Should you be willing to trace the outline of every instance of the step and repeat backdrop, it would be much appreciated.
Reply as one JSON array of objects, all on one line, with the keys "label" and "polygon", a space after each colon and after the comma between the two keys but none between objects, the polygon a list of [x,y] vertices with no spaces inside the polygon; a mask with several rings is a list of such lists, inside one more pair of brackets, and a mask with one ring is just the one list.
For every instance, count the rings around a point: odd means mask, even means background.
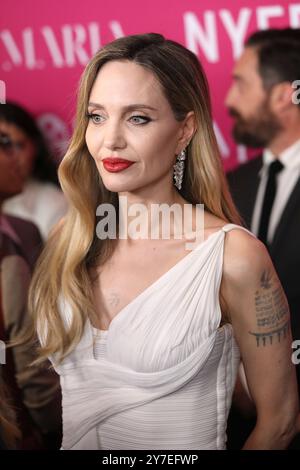
[{"label": "step and repeat backdrop", "polygon": [[85,65],[97,50],[114,39],[126,35],[149,32],[158,32],[171,39],[178,41],[197,54],[206,71],[210,85],[215,129],[225,169],[233,168],[253,156],[242,146],[236,146],[231,137],[231,122],[224,105],[224,100],[231,81],[232,66],[242,52],[244,41],[251,32],[272,27],[300,27],[300,2],[284,0],[265,1],[261,0],[121,0],[12,0],[1,3],[0,14],[0,91],[3,96],[6,92],[6,99],[18,102],[30,110],[37,119],[58,159],[64,154],[73,127],[78,81]]}]

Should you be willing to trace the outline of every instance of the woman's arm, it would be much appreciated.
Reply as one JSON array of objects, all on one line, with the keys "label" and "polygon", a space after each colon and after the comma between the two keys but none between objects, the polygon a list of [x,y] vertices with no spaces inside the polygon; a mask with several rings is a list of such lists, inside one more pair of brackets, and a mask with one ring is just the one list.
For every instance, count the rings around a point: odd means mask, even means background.
[{"label": "woman's arm", "polygon": [[289,310],[285,295],[266,249],[263,244],[249,234],[240,230],[229,232],[226,236],[224,255],[223,277],[221,287],[221,294],[226,306],[227,313],[230,317],[236,339],[240,349],[250,394],[255,404],[257,415],[257,421],[254,429],[244,445],[244,449],[285,449],[293,437],[300,429],[298,397],[294,366],[291,359],[292,354]]}]

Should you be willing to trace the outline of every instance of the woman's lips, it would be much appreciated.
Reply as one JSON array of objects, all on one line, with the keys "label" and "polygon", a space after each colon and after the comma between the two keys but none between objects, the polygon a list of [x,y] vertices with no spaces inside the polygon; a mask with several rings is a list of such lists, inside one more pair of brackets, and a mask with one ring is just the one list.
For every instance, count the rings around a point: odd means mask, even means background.
[{"label": "woman's lips", "polygon": [[108,171],[111,172],[118,172],[122,171],[126,169],[134,163],[134,162],[123,159],[117,158],[106,158],[102,160],[104,168]]}]

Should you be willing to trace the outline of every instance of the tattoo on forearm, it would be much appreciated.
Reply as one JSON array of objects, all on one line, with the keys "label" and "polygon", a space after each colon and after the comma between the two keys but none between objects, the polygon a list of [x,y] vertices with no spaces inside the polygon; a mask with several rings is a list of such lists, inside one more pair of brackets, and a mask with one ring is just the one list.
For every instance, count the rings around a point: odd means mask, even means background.
[{"label": "tattoo on forearm", "polygon": [[281,337],[286,337],[288,330],[289,326],[289,322],[287,321],[283,326],[272,331],[265,333],[260,333],[248,332],[252,335],[256,337],[256,342],[257,346],[261,345],[265,346],[268,344],[273,344],[273,338],[278,338],[276,339],[280,342],[281,341]]},{"label": "tattoo on forearm", "polygon": [[261,346],[272,345],[275,340],[280,341],[286,336],[289,328],[288,312],[289,312],[288,306],[283,292],[281,286],[276,279],[273,279],[271,273],[265,270],[261,276],[259,289],[255,293],[255,305],[258,331],[249,331],[249,333],[255,337],[257,346]]}]

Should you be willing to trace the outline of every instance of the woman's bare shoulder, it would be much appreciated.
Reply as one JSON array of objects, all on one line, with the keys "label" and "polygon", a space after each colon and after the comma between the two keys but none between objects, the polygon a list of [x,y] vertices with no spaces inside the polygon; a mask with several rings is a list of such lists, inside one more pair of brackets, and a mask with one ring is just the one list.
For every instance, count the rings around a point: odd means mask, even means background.
[{"label": "woman's bare shoulder", "polygon": [[262,242],[250,233],[241,229],[235,229],[229,231],[226,235],[224,244],[223,275],[229,278],[234,282],[241,284],[249,282],[252,278],[256,278],[260,274],[266,269],[270,269],[272,265],[271,259],[265,246]]},{"label": "woman's bare shoulder", "polygon": [[231,323],[235,318],[247,317],[249,309],[253,307],[253,302],[257,293],[266,287],[275,286],[279,286],[279,280],[265,245],[259,240],[248,232],[237,228],[229,231],[225,234],[223,261],[222,280],[220,289],[223,309]]}]

